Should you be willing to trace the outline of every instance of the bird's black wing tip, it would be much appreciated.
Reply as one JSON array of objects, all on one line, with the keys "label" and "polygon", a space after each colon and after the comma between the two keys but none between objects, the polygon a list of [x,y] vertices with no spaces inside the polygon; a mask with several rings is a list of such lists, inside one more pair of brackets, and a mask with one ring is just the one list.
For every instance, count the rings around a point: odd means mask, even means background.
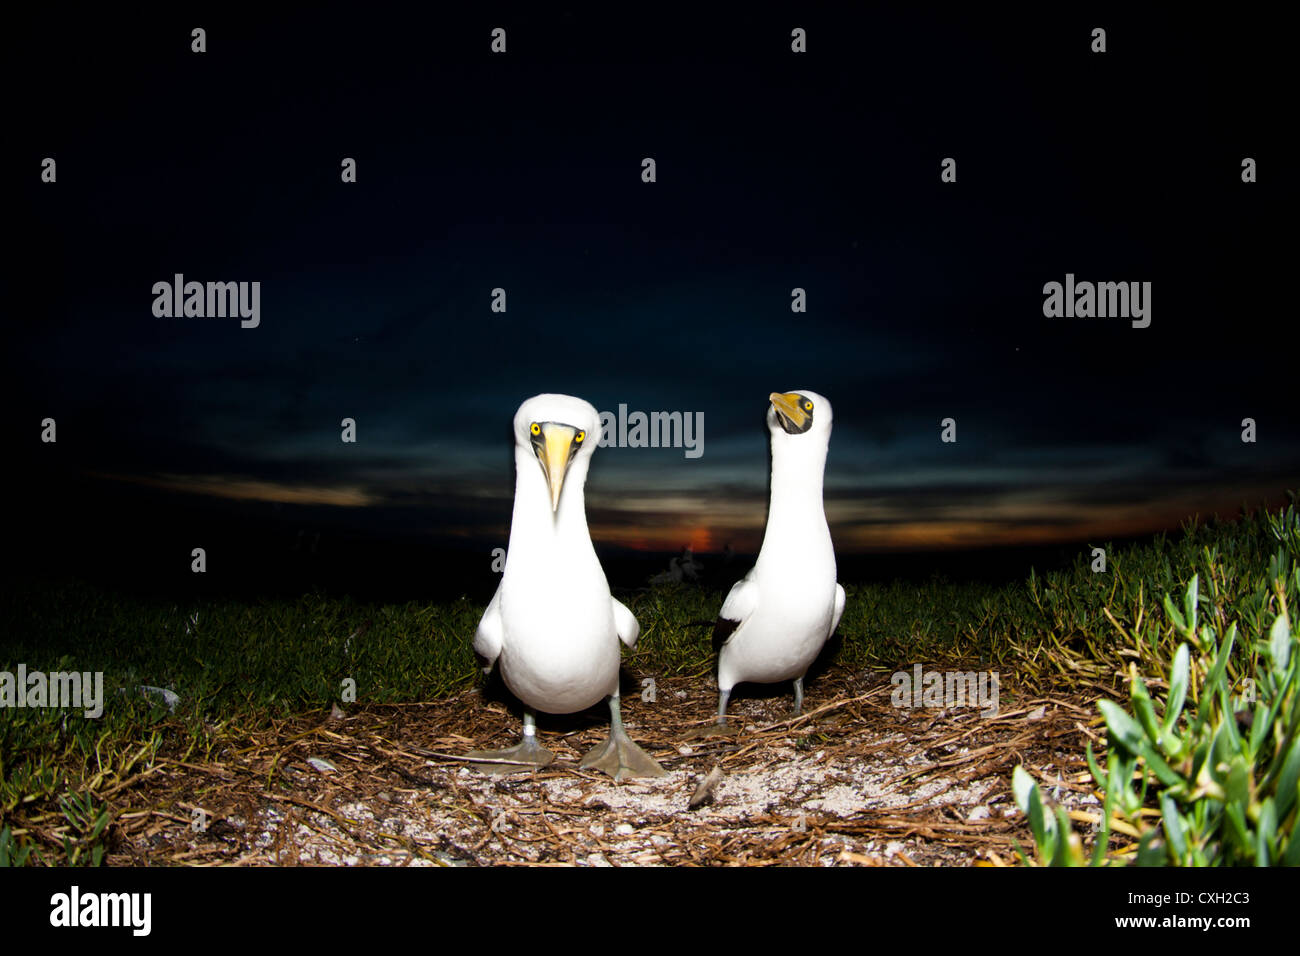
[{"label": "bird's black wing tip", "polygon": [[714,652],[720,652],[721,648],[725,645],[739,625],[739,621],[718,617],[715,623],[712,638],[712,644]]}]

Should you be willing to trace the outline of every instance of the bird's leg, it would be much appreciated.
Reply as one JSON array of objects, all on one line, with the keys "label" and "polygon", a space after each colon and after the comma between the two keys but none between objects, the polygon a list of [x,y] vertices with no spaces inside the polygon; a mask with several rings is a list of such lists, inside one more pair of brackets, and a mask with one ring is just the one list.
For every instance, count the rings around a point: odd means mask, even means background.
[{"label": "bird's leg", "polygon": [[653,777],[662,776],[666,773],[658,763],[627,736],[621,719],[620,700],[617,690],[608,700],[611,714],[611,728],[609,737],[590,751],[579,764],[583,768],[594,768],[605,772],[616,780],[634,777]]},{"label": "bird's leg", "polygon": [[731,690],[720,688],[717,720],[713,723],[695,728],[684,735],[684,739],[697,739],[721,735],[727,735],[741,733],[742,727],[738,722],[726,723],[726,710]]},{"label": "bird's leg", "polygon": [[803,677],[795,679],[793,683],[794,689],[794,708],[793,713],[795,717],[801,714],[803,698]]},{"label": "bird's leg", "polygon": [[514,747],[496,751],[474,751],[467,755],[470,765],[479,771],[492,774],[504,774],[543,768],[555,760],[555,754],[538,743],[536,736],[535,717],[531,711],[525,710],[524,715],[523,741]]}]

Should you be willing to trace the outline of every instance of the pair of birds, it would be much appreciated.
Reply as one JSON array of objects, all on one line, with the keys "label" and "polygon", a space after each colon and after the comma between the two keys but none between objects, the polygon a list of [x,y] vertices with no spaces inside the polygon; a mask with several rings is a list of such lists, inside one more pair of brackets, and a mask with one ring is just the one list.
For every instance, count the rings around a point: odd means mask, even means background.
[{"label": "pair of birds", "polygon": [[[616,778],[663,775],[662,767],[627,736],[621,717],[619,693],[620,641],[633,648],[640,628],[630,610],[612,595],[588,533],[583,492],[590,462],[601,435],[600,415],[590,403],[571,396],[544,393],[524,401],[514,417],[516,488],[504,577],[478,625],[473,648],[487,672],[497,663],[506,684],[525,706],[522,743],[506,750],[473,752],[465,758],[482,771],[505,772],[547,766],[555,756],[537,741],[534,711],[573,713],[608,698],[611,715],[611,735],[582,759],[581,767],[598,769]],[[832,417],[830,402],[812,391],[771,393],[767,417],[772,449],[771,497],[764,539],[755,567],[731,589],[721,609],[713,637],[719,656],[717,725],[725,727],[728,697],[736,683],[794,681],[795,713],[801,712],[804,674],[840,621],[846,594],[836,580],[835,556],[823,506],[823,481]]]}]

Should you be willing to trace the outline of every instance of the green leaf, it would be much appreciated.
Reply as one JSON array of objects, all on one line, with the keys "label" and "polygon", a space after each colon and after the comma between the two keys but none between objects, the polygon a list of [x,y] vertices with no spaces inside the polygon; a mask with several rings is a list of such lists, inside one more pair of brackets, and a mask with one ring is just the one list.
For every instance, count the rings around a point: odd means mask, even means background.
[{"label": "green leaf", "polygon": [[1031,866],[1033,862],[1018,841],[1013,838],[1013,848],[1016,854],[1024,866]]},{"label": "green leaf", "polygon": [[1114,740],[1131,753],[1138,752],[1144,737],[1142,729],[1132,717],[1114,702],[1107,700],[1102,700],[1097,703],[1110,733]]},{"label": "green leaf", "polygon": [[1146,688],[1142,677],[1136,671],[1136,667],[1131,667],[1131,698],[1133,702],[1135,713],[1150,742],[1159,746],[1162,740],[1161,729],[1156,717],[1153,703]]},{"label": "green leaf", "polygon": [[1202,737],[1192,753],[1192,768],[1191,779],[1198,780],[1203,770],[1209,771],[1212,767],[1214,737]]},{"label": "green leaf", "polygon": [[1163,724],[1164,730],[1171,730],[1175,725],[1184,704],[1188,687],[1190,663],[1189,646],[1185,642],[1180,644],[1174,658],[1170,676],[1170,687],[1165,710]]},{"label": "green leaf", "polygon": [[1149,866],[1165,866],[1168,861],[1164,844],[1157,839],[1157,830],[1150,830],[1141,838],[1135,863],[1140,867]]},{"label": "green leaf", "polygon": [[1184,750],[1184,741],[1177,734],[1172,731],[1166,731],[1163,736],[1161,748],[1166,758],[1179,763],[1185,755]]},{"label": "green leaf", "polygon": [[1300,826],[1293,826],[1290,841],[1283,859],[1283,864],[1289,867],[1295,867],[1300,866]]},{"label": "green leaf", "polygon": [[98,837],[110,822],[110,815],[107,811],[103,811],[99,816],[90,834],[90,839],[93,840]]},{"label": "green leaf", "polygon": [[1219,711],[1222,716],[1221,728],[1230,752],[1228,756],[1242,754],[1245,749],[1238,727],[1233,706],[1233,700],[1231,692],[1226,686],[1221,686],[1218,691]]},{"label": "green leaf", "polygon": [[1255,849],[1250,838],[1242,805],[1237,803],[1225,804],[1224,815],[1231,825],[1226,828],[1228,833],[1240,851],[1253,856]]},{"label": "green leaf", "polygon": [[1098,704],[1114,740],[1130,753],[1141,756],[1158,779],[1167,786],[1182,790],[1185,783],[1182,779],[1154,749],[1147,740],[1140,725],[1119,706],[1110,701],[1102,700]]},{"label": "green leaf", "polygon": [[1086,744],[1086,757],[1088,766],[1091,773],[1099,788],[1104,791],[1109,791],[1107,774],[1097,764],[1091,741]]},{"label": "green leaf", "polygon": [[1029,801],[1029,792],[1035,785],[1034,781],[1021,765],[1017,765],[1013,772],[1013,794],[1017,804],[1022,812],[1028,813]]},{"label": "green leaf", "polygon": [[1285,672],[1289,659],[1291,645],[1289,623],[1286,613],[1282,612],[1275,620],[1270,631],[1269,646],[1273,672],[1280,681]]},{"label": "green leaf", "polygon": [[1270,865],[1273,845],[1276,835],[1276,814],[1274,800],[1270,797],[1265,799],[1261,806],[1256,837],[1256,865],[1262,867]]},{"label": "green leaf", "polygon": [[1175,858],[1178,862],[1183,862],[1187,854],[1187,845],[1183,826],[1176,803],[1167,793],[1161,796],[1161,809],[1165,827],[1165,831]]},{"label": "green leaf", "polygon": [[1046,857],[1048,831],[1039,790],[1032,778],[1021,766],[1017,766],[1013,774],[1013,790],[1017,803],[1028,818],[1039,852]]},{"label": "green leaf", "polygon": [[1170,787],[1176,797],[1182,794],[1186,791],[1186,781],[1165,761],[1163,757],[1144,741],[1141,746],[1141,753],[1149,767],[1166,787]]},{"label": "green leaf", "polygon": [[[1275,791],[1277,795],[1277,811],[1279,819],[1285,819],[1297,799],[1297,783],[1300,779],[1300,738],[1296,738],[1292,742],[1284,760]],[[1295,831],[1300,833],[1300,825],[1295,825]]]},{"label": "green leaf", "polygon": [[1168,617],[1174,625],[1176,630],[1181,634],[1186,634],[1188,630],[1186,624],[1185,620],[1182,615],[1173,605],[1170,597],[1166,594],[1164,598],[1164,609]]},{"label": "green leaf", "polygon": [[1188,585],[1184,598],[1184,608],[1188,630],[1195,632],[1197,628],[1197,619],[1199,575],[1193,575]]},{"label": "green leaf", "polygon": [[1222,691],[1226,693],[1227,689],[1223,684],[1224,675],[1236,637],[1237,628],[1235,621],[1230,627],[1218,652],[1210,672],[1202,688],[1194,732],[1198,732],[1208,717],[1217,692]]},{"label": "green leaf", "polygon": [[1259,753],[1273,722],[1276,708],[1281,701],[1274,701],[1273,706],[1267,708],[1262,700],[1256,704],[1253,714],[1249,744],[1249,754],[1252,758]]},{"label": "green leaf", "polygon": [[1115,802],[1115,797],[1113,791],[1107,790],[1102,807],[1102,822],[1096,834],[1093,854],[1089,865],[1099,867],[1104,865],[1109,842],[1110,830],[1110,822]]},{"label": "green leaf", "polygon": [[1080,865],[1082,861],[1081,857],[1077,856],[1075,848],[1071,843],[1072,829],[1068,816],[1063,808],[1057,806],[1055,813],[1055,848],[1051,865],[1056,866],[1067,867]]},{"label": "green leaf", "polygon": [[1228,801],[1243,808],[1248,806],[1250,798],[1250,766],[1242,755],[1238,754],[1230,762],[1225,784],[1225,789]]}]

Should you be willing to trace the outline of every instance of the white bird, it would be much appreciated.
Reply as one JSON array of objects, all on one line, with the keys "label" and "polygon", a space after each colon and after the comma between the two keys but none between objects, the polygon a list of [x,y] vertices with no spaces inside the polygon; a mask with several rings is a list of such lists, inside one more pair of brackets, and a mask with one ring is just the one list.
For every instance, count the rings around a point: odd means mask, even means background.
[{"label": "white bird", "polygon": [[512,749],[468,754],[481,770],[502,773],[548,765],[555,755],[537,742],[534,710],[565,714],[584,710],[608,696],[612,723],[610,737],[587,754],[580,766],[601,769],[615,778],[662,775],[664,770],[626,735],[621,718],[619,699],[620,641],[633,648],[640,628],[630,610],[612,596],[588,532],[583,494],[589,466],[602,429],[598,411],[586,401],[566,395],[544,394],[525,400],[514,417],[516,484],[511,529],[502,579],[478,626],[473,646],[488,671],[497,662],[505,683],[525,705],[523,741]]},{"label": "white bird", "polygon": [[680,565],[683,576],[686,580],[694,581],[698,580],[699,574],[704,568],[704,565],[696,560],[693,550],[688,546],[684,548],[680,561]]},{"label": "white bird", "polygon": [[801,713],[804,675],[839,623],[845,606],[845,591],[836,581],[836,559],[823,505],[823,480],[832,422],[831,404],[823,397],[807,390],[771,394],[767,422],[771,438],[771,481],[769,513],[764,538],[755,566],[733,586],[723,604],[714,630],[714,645],[718,652],[719,707],[715,730],[726,725],[726,703],[735,684],[745,682],[773,683],[793,679],[795,715]]},{"label": "white bird", "polygon": [[670,561],[670,566],[668,571],[653,576],[649,579],[649,583],[654,586],[682,582],[683,578],[683,571],[680,559],[674,556]]}]

